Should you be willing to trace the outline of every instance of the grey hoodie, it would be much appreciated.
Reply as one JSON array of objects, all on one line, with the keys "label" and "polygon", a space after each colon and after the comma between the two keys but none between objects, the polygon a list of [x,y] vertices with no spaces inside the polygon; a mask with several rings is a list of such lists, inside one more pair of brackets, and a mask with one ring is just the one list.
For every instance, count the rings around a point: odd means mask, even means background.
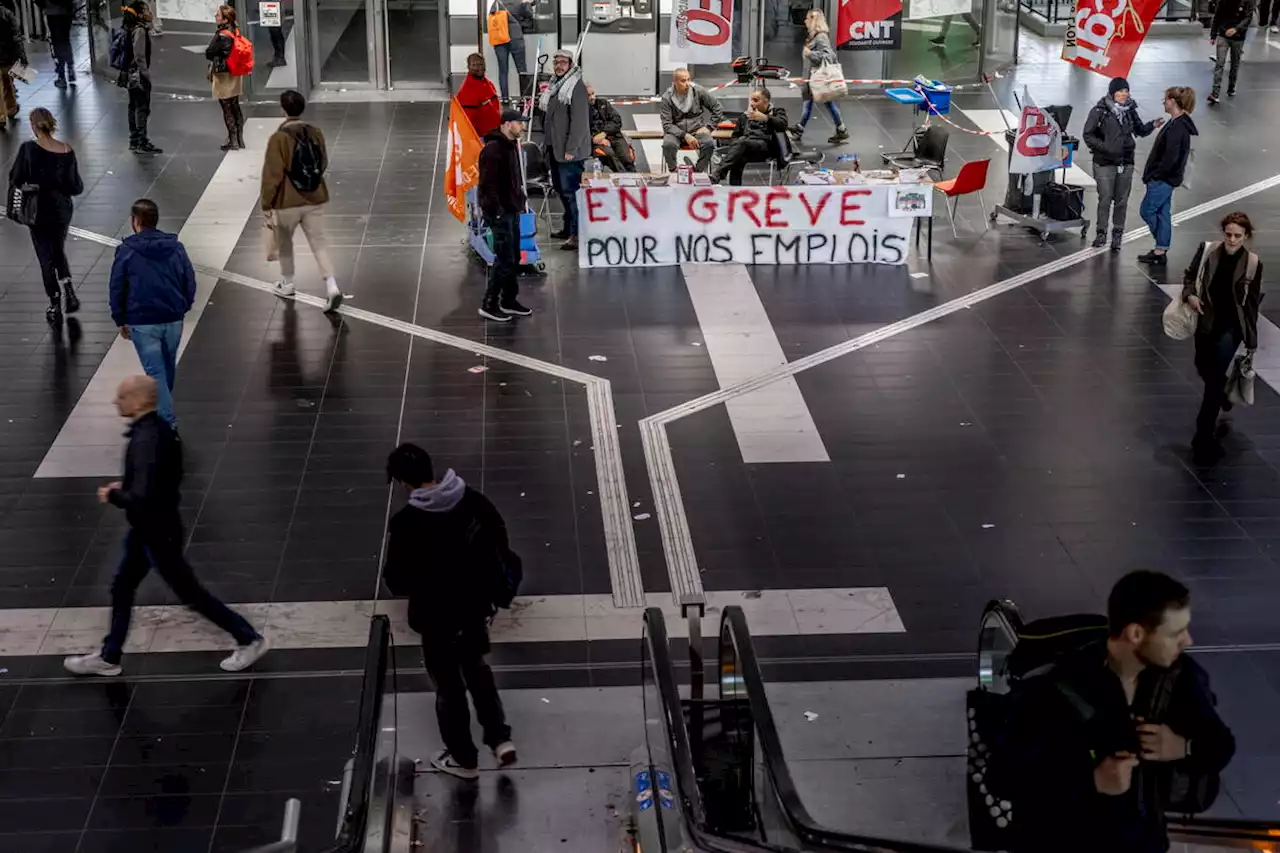
[{"label": "grey hoodie", "polygon": [[413,507],[429,512],[443,513],[452,510],[462,499],[467,484],[450,468],[436,484],[421,487],[411,492],[408,502]]}]

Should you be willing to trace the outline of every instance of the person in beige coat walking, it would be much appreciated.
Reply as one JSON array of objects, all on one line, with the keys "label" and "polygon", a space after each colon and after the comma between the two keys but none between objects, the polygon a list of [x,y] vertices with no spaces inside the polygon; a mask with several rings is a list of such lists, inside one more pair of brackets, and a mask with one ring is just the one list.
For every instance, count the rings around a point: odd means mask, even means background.
[{"label": "person in beige coat walking", "polygon": [[205,53],[210,63],[209,78],[212,84],[212,95],[220,104],[229,139],[220,147],[222,151],[237,150],[244,147],[243,132],[245,120],[239,101],[243,88],[243,78],[229,73],[227,61],[232,52],[235,37],[238,32],[236,10],[228,5],[220,5],[215,14],[216,32]]}]

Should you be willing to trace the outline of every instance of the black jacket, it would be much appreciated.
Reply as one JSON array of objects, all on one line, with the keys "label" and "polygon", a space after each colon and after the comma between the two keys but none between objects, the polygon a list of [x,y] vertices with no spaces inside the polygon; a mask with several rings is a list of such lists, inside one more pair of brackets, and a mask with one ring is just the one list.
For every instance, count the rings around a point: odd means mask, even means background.
[{"label": "black jacket", "polygon": [[408,624],[428,642],[449,642],[462,635],[481,636],[491,612],[469,553],[467,533],[474,519],[490,543],[503,551],[509,548],[504,520],[492,503],[479,491],[466,486],[460,500],[448,511],[438,512],[407,505],[396,513],[390,521],[383,575],[387,588],[395,595],[409,597]]},{"label": "black jacket", "polygon": [[218,28],[205,52],[206,59],[210,61],[213,73],[228,73],[227,61],[232,51],[234,44],[234,38],[232,28],[226,24],[221,24]]},{"label": "black jacket", "polygon": [[1185,113],[1177,118],[1168,120],[1158,134],[1146,162],[1143,173],[1143,182],[1162,181],[1176,188],[1182,184],[1192,148],[1192,137],[1199,133],[1190,115]]},{"label": "black jacket", "polygon": [[1191,742],[1190,757],[1177,762],[1142,762],[1134,771],[1130,791],[1115,797],[1097,792],[1092,773],[1103,758],[1123,751],[1140,753],[1134,717],[1150,717],[1151,697],[1164,672],[1150,667],[1140,677],[1133,708],[1128,705],[1120,680],[1106,665],[1106,645],[1101,643],[1070,656],[1051,673],[1025,686],[1026,693],[1015,698],[1011,715],[1008,748],[1013,776],[1007,789],[1018,792],[1016,823],[1020,828],[1017,850],[1049,853],[1164,853],[1169,846],[1164,817],[1170,775],[1175,768],[1213,773],[1220,772],[1234,756],[1235,738],[1218,716],[1206,672],[1185,654],[1164,721],[1158,720]]},{"label": "black jacket", "polygon": [[594,103],[589,103],[590,128],[593,138],[596,134],[603,133],[610,137],[620,135],[622,131],[622,118],[616,109],[605,99],[597,96]]},{"label": "black jacket", "polygon": [[1257,329],[1260,303],[1262,298],[1261,289],[1263,266],[1261,259],[1257,259],[1255,276],[1247,281],[1247,258],[1238,260],[1233,288],[1235,298],[1233,307],[1214,305],[1210,293],[1210,286],[1223,254],[1220,242],[1210,243],[1211,252],[1204,264],[1204,270],[1197,289],[1197,280],[1205,250],[1205,244],[1201,243],[1185,273],[1181,298],[1186,301],[1189,296],[1198,294],[1202,303],[1202,315],[1197,324],[1197,333],[1208,334],[1213,330],[1215,310],[1234,311],[1247,349],[1256,349],[1258,345]]},{"label": "black jacket", "polygon": [[[1234,41],[1243,41],[1251,24],[1257,5],[1256,0],[1218,0],[1210,25],[1210,39],[1225,38]],[[1231,36],[1226,35],[1227,29],[1235,29],[1235,34]]]},{"label": "black jacket", "polygon": [[0,67],[8,68],[21,62],[26,65],[27,59],[24,40],[19,19],[11,9],[0,3]]},{"label": "black jacket", "polygon": [[110,503],[125,510],[129,524],[144,536],[150,533],[165,534],[181,524],[179,515],[180,487],[183,476],[182,446],[178,434],[154,411],[137,418],[129,428],[122,487],[109,493]]},{"label": "black jacket", "polygon": [[1151,134],[1155,128],[1154,122],[1141,122],[1135,102],[1127,101],[1119,118],[1112,108],[1113,99],[1108,96],[1099,100],[1088,115],[1083,133],[1083,140],[1089,148],[1095,165],[1102,166],[1129,166],[1135,163],[1135,135],[1145,137]]},{"label": "black jacket", "polygon": [[525,210],[526,195],[521,176],[519,145],[508,138],[498,128],[485,136],[485,143],[479,158],[477,195],[481,209],[486,215],[517,214]]},{"label": "black jacket", "polygon": [[753,140],[765,141],[773,144],[776,140],[776,134],[787,130],[788,125],[785,110],[778,106],[770,106],[767,112],[767,119],[763,121],[748,120],[745,112],[739,115],[732,133],[734,138],[742,138]]}]

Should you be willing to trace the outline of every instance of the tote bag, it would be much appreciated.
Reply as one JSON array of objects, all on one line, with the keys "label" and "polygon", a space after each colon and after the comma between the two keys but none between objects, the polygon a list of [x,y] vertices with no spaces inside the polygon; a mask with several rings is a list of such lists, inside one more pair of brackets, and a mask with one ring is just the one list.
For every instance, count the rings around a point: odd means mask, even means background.
[{"label": "tote bag", "polygon": [[32,226],[36,224],[38,205],[38,186],[33,184],[11,184],[6,199],[5,213],[8,218],[21,225]]},{"label": "tote bag", "polygon": [[843,70],[839,63],[833,62],[825,62],[810,74],[809,86],[814,100],[820,102],[830,101],[847,96],[848,88],[844,80]]},{"label": "tote bag", "polygon": [[510,43],[508,13],[501,3],[495,3],[494,10],[487,17],[488,33],[488,43],[493,47]]},{"label": "tote bag", "polygon": [[[1195,334],[1199,316],[1197,312],[1178,295],[1174,297],[1164,311],[1162,317],[1162,324],[1165,335],[1175,340],[1187,340]],[[1200,294],[1203,277],[1210,253],[1217,247],[1214,243],[1206,242],[1203,245],[1200,264],[1196,273],[1195,284],[1196,296]]]}]

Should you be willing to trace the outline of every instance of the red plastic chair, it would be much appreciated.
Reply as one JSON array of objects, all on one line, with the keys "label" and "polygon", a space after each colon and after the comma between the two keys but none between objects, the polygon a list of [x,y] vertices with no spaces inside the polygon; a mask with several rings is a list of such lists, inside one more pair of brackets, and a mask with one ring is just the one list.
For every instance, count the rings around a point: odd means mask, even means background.
[{"label": "red plastic chair", "polygon": [[958,238],[955,220],[956,209],[961,196],[977,192],[983,213],[984,231],[990,226],[982,193],[987,180],[990,159],[966,162],[954,178],[934,183],[934,188],[953,201],[949,211],[954,235]]}]

